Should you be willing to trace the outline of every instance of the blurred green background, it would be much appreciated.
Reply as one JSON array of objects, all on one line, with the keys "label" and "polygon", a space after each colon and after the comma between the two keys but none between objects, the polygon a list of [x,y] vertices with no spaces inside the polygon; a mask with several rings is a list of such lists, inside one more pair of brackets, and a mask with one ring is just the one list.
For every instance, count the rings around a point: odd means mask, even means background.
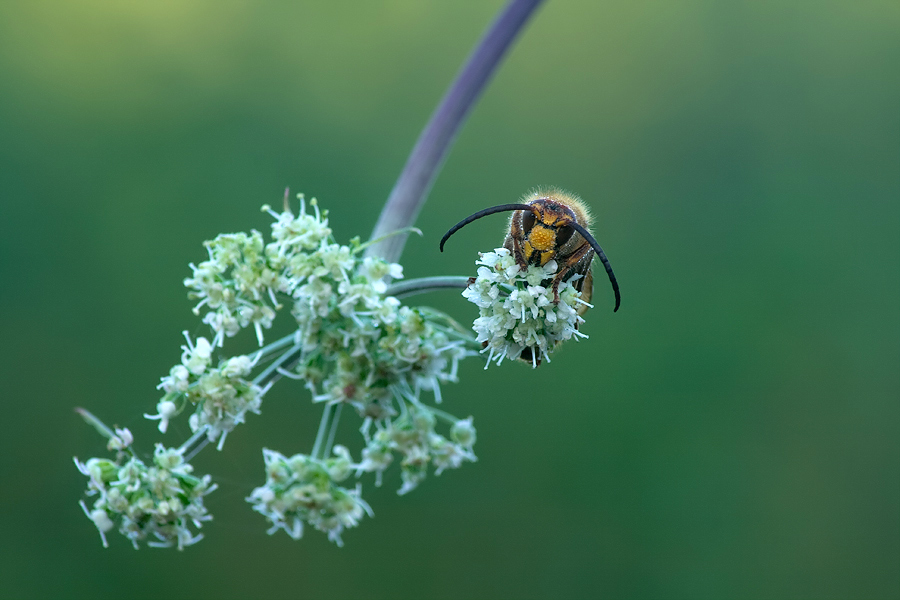
[{"label": "blurred green background", "polygon": [[[900,15],[898,2],[547,2],[526,30],[466,124],[418,222],[426,237],[410,239],[403,261],[407,276],[473,273],[475,253],[501,244],[505,219],[499,216],[468,227],[439,255],[436,242],[450,225],[478,208],[509,202],[534,185],[555,184],[582,194],[597,216],[596,236],[612,261],[622,287],[622,310],[612,314],[612,295],[602,276],[584,329],[590,340],[569,344],[537,371],[515,363],[483,371],[477,359],[464,364],[459,385],[444,387],[444,409],[476,419],[479,462],[428,480],[412,495],[397,498],[397,472],[379,489],[364,477],[364,491],[377,516],[345,534],[342,550],[312,530],[300,541],[265,534],[265,523],[242,499],[263,480],[261,447],[308,453],[319,417],[301,386],[285,380],[266,399],[263,412],[231,435],[223,453],[207,450],[193,462],[221,485],[206,503],[216,519],[205,528],[206,540],[183,552],[133,548],[115,533],[107,550],[77,504],[86,483],[70,460],[105,454],[103,441],[71,411],[83,405],[111,423],[130,427],[145,449],[160,437],[141,414],[154,410],[158,378],[180,359],[181,329],[203,335],[180,282],[205,254],[200,242],[219,233],[269,227],[259,205],[279,202],[285,185],[320,199],[340,241],[368,234],[420,128],[502,2],[12,2],[0,3],[0,316],[4,338],[0,370],[5,405],[0,487],[0,597],[172,598],[887,598],[900,596]],[[454,293],[415,298],[470,321],[476,310]],[[183,420],[163,439],[173,446],[187,437]],[[355,420],[344,419],[341,439],[354,441]]]}]

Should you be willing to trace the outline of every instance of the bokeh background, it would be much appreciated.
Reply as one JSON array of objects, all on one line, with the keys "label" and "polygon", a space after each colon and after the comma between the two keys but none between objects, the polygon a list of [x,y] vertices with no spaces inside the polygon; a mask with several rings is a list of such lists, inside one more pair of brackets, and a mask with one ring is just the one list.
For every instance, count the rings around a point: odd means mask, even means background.
[{"label": "bokeh background", "polygon": [[[113,2],[41,3],[22,0],[0,3],[0,376],[4,398],[0,495],[0,597],[111,598],[887,598],[900,596],[900,26],[897,2],[577,2],[549,1],[536,15],[470,117],[418,221],[426,237],[410,239],[403,260],[408,276],[473,273],[476,252],[501,244],[503,216],[470,226],[440,255],[436,244],[447,227],[476,209],[513,200],[534,185],[553,184],[581,193],[597,216],[596,233],[622,282],[623,308],[613,315],[611,293],[600,277],[582,343],[571,342],[537,371],[515,363],[483,371],[477,358],[463,366],[460,384],[444,387],[444,409],[476,419],[479,462],[428,480],[413,495],[398,497],[396,471],[377,489],[364,477],[364,494],[376,511],[337,548],[313,530],[298,542],[272,535],[242,499],[263,480],[261,447],[308,453],[319,417],[301,386],[285,380],[267,397],[262,412],[230,436],[224,453],[207,450],[193,462],[221,485],[206,503],[215,516],[202,543],[183,551],[140,549],[114,533],[107,550],[77,504],[86,483],[71,461],[105,453],[103,441],[71,411],[83,405],[111,423],[129,426],[146,449],[161,436],[140,416],[156,406],[158,378],[180,359],[181,330],[204,334],[181,287],[190,262],[205,258],[201,242],[219,233],[269,227],[259,205],[279,202],[285,185],[320,199],[340,241],[368,234],[422,125],[502,2]],[[475,308],[448,292],[415,298],[470,321]],[[175,446],[188,435],[183,420],[164,439]],[[341,440],[355,444],[355,420],[344,419]]]}]

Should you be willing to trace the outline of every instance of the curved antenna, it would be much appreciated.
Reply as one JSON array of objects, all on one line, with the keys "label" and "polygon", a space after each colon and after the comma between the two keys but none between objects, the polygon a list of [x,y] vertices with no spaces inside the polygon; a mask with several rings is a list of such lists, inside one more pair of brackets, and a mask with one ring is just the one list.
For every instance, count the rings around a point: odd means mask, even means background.
[{"label": "curved antenna", "polygon": [[443,237],[440,242],[440,251],[443,252],[444,245],[451,235],[468,224],[482,217],[499,212],[519,210],[529,210],[533,212],[537,215],[536,209],[532,205],[524,204],[505,204],[484,209],[475,213],[464,219],[452,227]]},{"label": "curved antenna", "polygon": [[586,239],[598,256],[604,266],[609,278],[615,297],[615,303],[614,312],[617,311],[620,305],[620,294],[619,287],[611,266],[604,252],[592,235],[582,226],[576,222],[572,222],[571,226]]}]

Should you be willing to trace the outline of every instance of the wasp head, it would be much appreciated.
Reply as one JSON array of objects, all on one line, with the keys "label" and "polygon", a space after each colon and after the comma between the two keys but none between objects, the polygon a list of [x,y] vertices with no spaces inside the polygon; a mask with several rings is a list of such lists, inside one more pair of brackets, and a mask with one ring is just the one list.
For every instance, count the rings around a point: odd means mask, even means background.
[{"label": "wasp head", "polygon": [[620,300],[618,285],[607,257],[588,229],[591,222],[587,207],[576,197],[557,190],[538,190],[526,196],[521,203],[499,205],[481,210],[467,217],[449,229],[440,242],[440,251],[451,235],[473,221],[494,213],[513,211],[506,240],[504,244],[513,254],[517,263],[524,269],[530,264],[543,266],[553,259],[560,263],[560,270],[553,282],[555,292],[563,277],[569,277],[577,271],[586,274],[590,266],[591,252],[595,253],[604,265],[616,298],[614,311],[618,309]]}]

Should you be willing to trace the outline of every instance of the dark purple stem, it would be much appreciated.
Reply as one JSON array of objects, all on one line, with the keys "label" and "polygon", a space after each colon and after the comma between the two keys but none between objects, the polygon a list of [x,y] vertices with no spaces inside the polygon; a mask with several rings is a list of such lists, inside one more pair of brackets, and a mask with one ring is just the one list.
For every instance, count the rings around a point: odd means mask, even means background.
[{"label": "dark purple stem", "polygon": [[[417,141],[383,209],[370,238],[374,239],[412,225],[415,221],[460,127],[511,44],[542,0],[511,0],[490,27],[446,94]],[[398,261],[409,234],[404,233],[392,236],[370,246],[365,254],[380,256],[391,262]]]}]

